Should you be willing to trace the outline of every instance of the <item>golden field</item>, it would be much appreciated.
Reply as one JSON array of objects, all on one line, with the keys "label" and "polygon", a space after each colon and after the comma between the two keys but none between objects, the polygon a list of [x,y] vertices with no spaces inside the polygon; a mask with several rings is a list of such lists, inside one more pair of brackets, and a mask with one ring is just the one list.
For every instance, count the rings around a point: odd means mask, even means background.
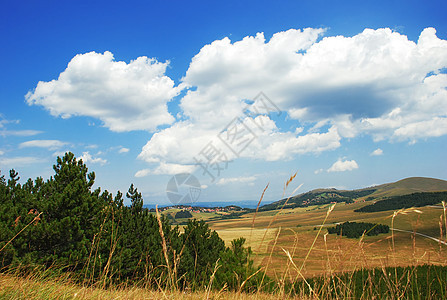
[{"label": "golden field", "polygon": [[[329,214],[325,223],[323,222],[331,205],[312,206],[304,208],[286,209],[279,211],[258,212],[253,220],[254,213],[245,214],[239,219],[213,221],[209,224],[227,243],[233,239],[243,235],[247,240],[247,245],[252,247],[255,257],[255,262],[267,268],[267,274],[276,278],[286,277],[292,279],[298,276],[296,268],[302,268],[301,272],[306,277],[310,277],[353,270],[363,268],[416,265],[426,263],[443,265],[447,264],[446,246],[419,234],[423,234],[445,241],[445,234],[441,238],[439,221],[443,211],[441,206],[437,207],[432,206],[401,211],[396,214],[392,211],[369,213],[359,213],[352,210],[367,205],[363,202],[350,204],[338,203]],[[325,227],[346,221],[367,222],[385,224],[391,228],[410,232],[389,231],[391,233],[375,236],[365,236],[361,239],[351,239],[327,233]],[[296,266],[291,263],[285,251],[289,252]]]}]

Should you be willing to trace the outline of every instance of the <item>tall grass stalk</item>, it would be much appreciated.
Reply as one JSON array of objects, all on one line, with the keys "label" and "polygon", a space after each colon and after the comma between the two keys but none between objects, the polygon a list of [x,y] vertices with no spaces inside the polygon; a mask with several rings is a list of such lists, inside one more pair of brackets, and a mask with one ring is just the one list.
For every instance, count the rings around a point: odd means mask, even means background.
[{"label": "tall grass stalk", "polygon": [[263,284],[265,279],[268,268],[271,262],[272,257],[275,246],[276,248],[277,241],[281,232],[281,227],[279,227],[275,238],[274,243],[272,247],[265,267],[265,271],[263,274],[263,278],[262,276],[261,282],[258,287],[258,292],[263,288]]},{"label": "tall grass stalk", "polygon": [[327,212],[324,220],[322,224],[323,225],[320,225],[317,233],[313,241],[311,246],[308,251],[302,263],[300,268],[299,269],[300,274],[302,270],[313,248],[321,232],[323,227],[326,222],[328,217],[335,207],[336,204],[332,204],[334,205],[330,206]]},{"label": "tall grass stalk", "polygon": [[[278,216],[282,212],[284,208],[287,204],[291,197],[295,194],[298,189],[300,189],[303,184],[300,184],[291,194],[286,200],[279,210],[274,216],[272,220],[271,219],[264,234],[260,244],[258,248],[258,250],[260,249],[265,239],[266,235],[268,231],[272,225],[276,220]],[[297,172],[289,178],[286,182],[284,187],[283,196],[284,196],[286,190],[289,185],[297,175]]]},{"label": "tall grass stalk", "polygon": [[250,244],[252,240],[252,234],[254,227],[256,216],[258,212],[260,205],[263,199],[265,193],[268,187],[269,187],[269,182],[264,189],[258,202],[257,205],[255,212],[252,219],[251,229],[250,233],[249,242]]},{"label": "tall grass stalk", "polygon": [[444,218],[445,228],[445,242],[447,242],[447,224],[446,211],[447,209],[445,201],[442,201],[443,211]]},{"label": "tall grass stalk", "polygon": [[206,295],[206,299],[210,299],[209,298],[211,291],[212,286],[215,276],[215,275],[217,271],[220,267],[219,262],[220,259],[218,259],[215,264],[213,272],[210,277],[210,280],[208,285],[205,289]]},{"label": "tall grass stalk", "polygon": [[159,226],[159,232],[161,237],[162,243],[163,254],[166,262],[166,264],[168,275],[168,285],[171,290],[177,290],[177,285],[173,275],[173,273],[171,269],[169,260],[167,246],[163,230],[163,224],[162,226],[161,216],[158,210],[158,204],[156,207],[156,215]]},{"label": "tall grass stalk", "polygon": [[6,247],[8,245],[28,227],[33,223],[39,220],[40,220],[40,216],[41,216],[43,212],[41,212],[36,216],[35,216],[31,222],[30,222],[25,226],[15,235],[0,249],[0,252],[2,252]]}]

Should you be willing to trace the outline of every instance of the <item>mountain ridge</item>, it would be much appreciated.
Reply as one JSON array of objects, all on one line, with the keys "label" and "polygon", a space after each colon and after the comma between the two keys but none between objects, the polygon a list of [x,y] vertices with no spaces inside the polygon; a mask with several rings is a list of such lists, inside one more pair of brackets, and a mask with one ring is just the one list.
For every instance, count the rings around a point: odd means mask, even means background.
[{"label": "mountain ridge", "polygon": [[394,196],[399,196],[422,192],[436,192],[447,191],[447,181],[441,179],[426,177],[409,177],[397,181],[353,190],[338,190],[334,188],[319,188],[287,198],[283,199],[261,206],[259,210],[268,210],[280,208],[284,205],[289,208],[314,204],[324,204],[334,202],[343,202],[350,203],[360,201],[385,199]]}]

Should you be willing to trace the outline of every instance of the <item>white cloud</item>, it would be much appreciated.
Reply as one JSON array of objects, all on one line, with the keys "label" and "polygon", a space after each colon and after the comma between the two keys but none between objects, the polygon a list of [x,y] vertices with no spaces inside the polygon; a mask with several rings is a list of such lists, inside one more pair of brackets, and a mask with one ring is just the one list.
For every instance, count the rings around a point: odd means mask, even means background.
[{"label": "white cloud", "polygon": [[434,28],[424,29],[417,42],[410,41],[406,36],[387,28],[374,30],[368,29],[352,37],[334,36],[319,38],[325,33],[325,29],[290,30],[276,33],[268,42],[262,33],[233,42],[228,37],[205,45],[192,60],[180,87],[192,87],[181,100],[180,107],[183,120],[154,134],[143,148],[139,158],[151,163],[165,162],[187,164],[236,117],[243,117],[242,110],[245,105],[244,99],[252,99],[261,90],[281,109],[301,124],[310,125],[311,129],[306,131],[302,126],[284,133],[271,118],[264,117],[266,128],[257,133],[257,138],[240,156],[273,161],[293,158],[297,154],[318,153],[339,148],[344,138],[354,138],[361,134],[371,134],[375,140],[414,140],[447,134],[445,123],[447,112],[447,75],[438,71],[447,67],[447,41],[437,38]]},{"label": "white cloud", "polygon": [[72,151],[69,150],[58,150],[52,153],[52,157],[64,157],[65,153],[70,152]]},{"label": "white cloud", "polygon": [[413,141],[419,138],[436,137],[442,136],[447,134],[447,117],[437,117],[431,120],[428,120],[407,124],[395,130],[394,135],[397,139],[409,138]]},{"label": "white cloud", "polygon": [[221,178],[219,179],[216,184],[219,185],[225,185],[229,184],[240,183],[245,184],[252,185],[257,178],[255,177],[257,176],[250,176],[246,177],[239,177]]},{"label": "white cloud", "polygon": [[34,130],[0,130],[0,136],[6,137],[7,136],[18,136],[22,137],[38,135],[38,134],[42,133],[42,131]]},{"label": "white cloud", "polygon": [[0,155],[3,155],[4,153],[5,152],[0,150]]},{"label": "white cloud", "polygon": [[25,156],[23,157],[18,157],[0,158],[0,169],[3,169],[4,167],[11,168],[16,168],[20,166],[32,165],[37,163],[41,163],[43,161],[37,157],[33,157]]},{"label": "white cloud", "polygon": [[[105,165],[107,162],[107,160],[96,156],[97,157],[93,157],[87,150],[87,152],[83,152],[83,155],[78,159],[82,159],[82,161],[86,164],[96,164]],[[97,155],[99,155],[98,153]]]},{"label": "white cloud", "polygon": [[358,169],[359,167],[356,161],[354,160],[345,160],[339,159],[326,171],[329,172],[336,172],[351,171],[355,169]]},{"label": "white cloud", "polygon": [[383,150],[379,148],[378,148],[372,152],[371,155],[374,156],[378,156],[383,155]]},{"label": "white cloud", "polygon": [[119,132],[134,130],[153,130],[163,124],[171,124],[174,120],[167,110],[167,102],[178,93],[173,81],[165,75],[166,68],[170,62],[163,63],[146,57],[139,57],[128,64],[122,61],[115,61],[112,52],[99,53],[92,52],[84,54],[78,54],[71,60],[66,69],[60,74],[58,79],[47,82],[39,82],[34,90],[26,95],[27,104],[43,105],[52,115],[67,118],[73,116],[90,116],[101,120],[110,130]]},{"label": "white cloud", "polygon": [[[387,28],[375,30],[366,29],[361,33],[352,37],[326,37],[317,42],[317,37],[324,32],[320,29],[292,30],[277,33],[267,43],[262,33],[233,43],[227,38],[212,43],[203,47],[193,59],[183,81],[187,86],[196,86],[197,90],[191,91],[182,100],[182,107],[187,115],[197,121],[211,122],[221,108],[224,114],[237,108],[238,100],[252,97],[261,89],[280,107],[288,112],[291,117],[310,122],[326,121],[337,126],[342,137],[354,137],[362,131],[374,133],[376,126],[357,127],[359,121],[385,117],[390,111],[401,108],[402,123],[386,125],[387,137],[391,136],[396,128],[411,122],[422,110],[426,113],[419,117],[428,120],[437,115],[444,115],[446,111],[446,85],[445,74],[439,74],[438,70],[447,67],[447,41],[437,39],[434,28],[427,28],[421,33],[418,43],[411,42],[404,36]],[[213,103],[219,103],[218,109],[213,107]],[[432,76],[426,77],[430,72],[434,72]]]},{"label": "white cloud", "polygon": [[[440,71],[447,68],[447,41],[439,39],[434,28],[425,28],[416,43],[405,36],[388,28],[368,29],[352,37],[336,36],[323,37],[325,30],[308,28],[301,30],[292,29],[274,34],[268,41],[262,32],[235,42],[225,38],[204,46],[191,60],[188,70],[177,88],[165,72],[168,64],[141,57],[129,63],[115,61],[110,51],[100,54],[93,52],[75,56],[56,81],[39,82],[35,90],[26,96],[28,103],[42,105],[54,115],[65,117],[76,115],[90,116],[102,120],[105,126],[114,131],[147,130],[156,131],[137,157],[147,162],[158,164],[153,168],[135,174],[169,173],[174,169],[194,164],[194,159],[208,143],[216,141],[218,135],[236,116],[246,124],[253,123],[253,119],[245,117],[242,112],[247,100],[252,100],[261,90],[290,118],[298,120],[296,127],[283,131],[270,115],[257,118],[263,121],[263,128],[255,130],[256,138],[239,156],[246,158],[272,161],[290,159],[299,154],[324,152],[339,148],[344,139],[368,134],[375,140],[411,141],[447,134],[447,75]],[[184,89],[187,93],[181,98],[176,122],[167,110],[167,102]],[[156,130],[158,125],[169,124],[167,128]],[[225,148],[217,139],[216,146]]]},{"label": "white cloud", "polygon": [[151,174],[151,169],[144,169],[137,171],[134,176],[138,178],[147,176],[147,175]]},{"label": "white cloud", "polygon": [[154,169],[143,169],[136,172],[135,177],[144,177],[148,175],[173,175],[181,173],[193,173],[196,168],[196,166],[192,165],[173,164],[161,162],[159,166]]},{"label": "white cloud", "polygon": [[127,153],[131,150],[129,148],[121,147],[118,152],[118,153],[122,154],[120,153]]},{"label": "white cloud", "polygon": [[58,149],[67,145],[67,144],[68,143],[57,140],[33,140],[25,142],[19,144],[19,148],[27,148],[31,147],[46,148],[50,150],[54,150]]},{"label": "white cloud", "polygon": [[271,161],[285,160],[292,159],[294,155],[298,154],[315,153],[320,153],[326,151],[335,149],[339,147],[341,138],[338,133],[337,129],[334,125],[325,132],[311,133],[307,133],[300,136],[290,132],[281,132],[276,129],[262,131],[257,134],[257,137],[242,155],[242,157],[255,158]]},{"label": "white cloud", "polygon": [[184,164],[194,164],[194,158],[207,144],[215,138],[218,132],[217,130],[207,129],[202,128],[196,124],[186,121],[188,122],[179,122],[168,128],[154,134],[152,137],[143,148],[142,151],[138,157],[139,158],[149,163],[158,163],[162,162]]},{"label": "white cloud", "polygon": [[9,120],[5,119],[3,114],[0,113],[0,119],[1,117],[0,124],[0,128],[4,128],[5,126],[5,124],[11,124],[9,123],[15,124],[19,124],[20,122],[20,120]]},{"label": "white cloud", "polygon": [[[292,132],[280,132],[274,121],[266,116],[259,116],[255,119],[247,117],[238,120],[241,125],[237,128],[249,128],[251,133],[247,131],[243,137],[238,137],[238,141],[251,140],[247,147],[232,147],[231,143],[224,144],[218,137],[219,131],[223,131],[223,137],[229,131],[224,128],[231,130],[232,126],[218,129],[205,129],[199,124],[195,124],[189,121],[177,123],[171,127],[154,134],[152,138],[143,148],[139,158],[149,163],[161,163],[166,162],[184,164],[195,164],[199,161],[207,162],[202,153],[212,147],[218,156],[222,155],[222,160],[232,161],[237,158],[231,149],[237,152],[241,158],[259,159],[270,161],[274,161],[291,159],[296,154],[317,153],[338,148],[340,144],[340,138],[335,127],[331,127],[325,132],[300,135]],[[263,124],[260,129],[256,124]]]}]

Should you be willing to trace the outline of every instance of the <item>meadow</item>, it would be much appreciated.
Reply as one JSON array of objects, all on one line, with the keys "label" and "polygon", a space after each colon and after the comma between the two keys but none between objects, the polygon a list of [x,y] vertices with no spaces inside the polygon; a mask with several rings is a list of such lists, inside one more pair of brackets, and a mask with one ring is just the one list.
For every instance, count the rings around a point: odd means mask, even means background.
[{"label": "meadow", "polygon": [[[361,268],[369,268],[395,266],[404,266],[425,264],[446,265],[447,259],[445,255],[446,245],[418,234],[427,235],[445,242],[445,235],[441,236],[439,221],[444,212],[441,206],[434,206],[403,210],[397,213],[390,211],[371,213],[358,213],[353,210],[368,204],[363,202],[350,204],[337,204],[323,223],[330,205],[312,206],[303,208],[285,209],[279,211],[258,212],[253,223],[253,213],[243,215],[240,219],[216,221],[210,222],[211,228],[217,231],[222,238],[227,241],[233,237],[239,235],[247,238],[247,245],[252,247],[256,260],[267,267],[267,274],[275,278],[284,277],[284,273],[288,273],[285,277],[294,278],[298,275],[290,265],[290,261],[284,249],[292,254],[293,262],[297,265],[301,265],[307,256],[302,272],[305,277],[311,277],[351,271]],[[387,234],[383,234],[376,236],[365,236],[360,239],[354,239],[328,234],[325,227],[346,221],[365,222],[384,224],[396,229]]]},{"label": "meadow", "polygon": [[[238,235],[247,238],[247,246],[252,247],[254,261],[276,282],[269,291],[260,290],[250,293],[207,288],[197,291],[162,289],[156,289],[143,283],[114,285],[104,288],[98,284],[88,285],[80,285],[66,273],[51,270],[30,272],[24,275],[19,272],[5,272],[0,275],[0,298],[5,299],[267,299],[276,298],[303,299],[378,298],[401,299],[443,299],[447,294],[447,261],[445,244],[420,236],[414,232],[435,236],[441,241],[445,241],[445,236],[440,236],[440,217],[444,212],[441,206],[435,206],[404,210],[397,212],[363,213],[353,213],[354,209],[360,207],[366,203],[326,205],[264,212],[244,214],[240,219],[212,221],[211,226],[227,244]],[[386,224],[395,229],[406,230],[410,232],[393,232],[376,236],[364,236],[359,239],[350,239],[336,235],[327,234],[326,227],[347,220],[365,221]]]},{"label": "meadow", "polygon": [[[9,181],[0,176],[1,215],[0,248],[0,299],[268,299],[272,298],[323,299],[357,298],[368,299],[384,298],[395,299],[444,299],[447,294],[447,224],[445,204],[403,209],[395,211],[357,212],[359,208],[374,202],[362,198],[352,201],[297,207],[284,206],[275,210],[254,210],[231,219],[221,218],[214,212],[193,213],[193,220],[175,220],[187,222],[178,226],[171,225],[168,216],[175,216],[177,209],[151,213],[143,207],[142,195],[132,184],[125,196],[131,201],[131,206],[124,206],[121,192],[114,197],[106,191],[91,190],[95,174],[88,174],[85,165],[68,152],[55,166],[56,176],[45,182],[40,178],[22,185],[17,183],[18,174],[11,170]],[[348,221],[389,225],[390,232],[373,236],[363,235],[359,238],[348,238],[341,235],[329,234],[327,228]],[[294,180],[293,176],[286,182],[285,189]]]},{"label": "meadow", "polygon": [[[228,243],[236,237],[241,236],[247,238],[247,246],[252,247],[255,264],[259,264],[274,281],[274,286],[269,291],[261,290],[250,293],[210,289],[195,291],[156,289],[143,283],[127,285],[114,285],[104,288],[99,285],[79,285],[65,273],[46,271],[31,272],[26,275],[10,272],[0,273],[0,298],[5,299],[264,299],[279,298],[302,299],[320,299],[361,298],[370,299],[387,297],[391,299],[442,299],[447,293],[445,277],[447,268],[431,271],[434,277],[429,280],[420,274],[428,275],[427,266],[447,266],[446,245],[416,234],[415,232],[426,234],[444,241],[446,236],[440,236],[439,219],[444,212],[441,206],[424,207],[417,209],[409,209],[398,212],[353,213],[354,209],[360,207],[366,203],[349,204],[324,205],[264,212],[246,214],[238,219],[214,221],[210,222],[211,228],[217,231],[223,240]],[[336,235],[327,234],[326,227],[346,220],[372,222],[386,224],[395,229],[406,230],[410,232],[393,232],[376,236],[365,236],[359,239],[350,239]],[[392,267],[410,267],[404,270]],[[416,266],[424,266],[420,271]],[[370,273],[363,274],[365,270]]]}]

